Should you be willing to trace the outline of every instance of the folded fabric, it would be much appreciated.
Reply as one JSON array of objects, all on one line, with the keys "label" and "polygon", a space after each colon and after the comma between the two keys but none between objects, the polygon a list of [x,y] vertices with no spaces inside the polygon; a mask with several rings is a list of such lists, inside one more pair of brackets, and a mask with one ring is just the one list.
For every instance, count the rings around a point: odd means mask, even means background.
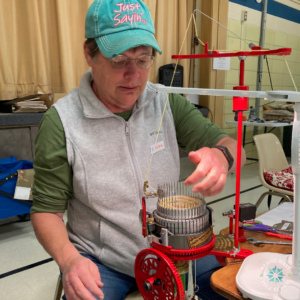
[{"label": "folded fabric", "polygon": [[269,106],[272,107],[270,108],[277,110],[286,110],[292,112],[294,112],[294,105],[292,104],[274,104]]},{"label": "folded fabric", "polygon": [[279,120],[281,119],[286,120],[293,121],[294,117],[294,113],[287,110],[280,110],[274,109],[272,110],[265,110],[263,111],[264,117],[264,119]]},{"label": "folded fabric", "polygon": [[262,112],[265,114],[275,115],[288,116],[294,116],[294,113],[291,112],[286,110],[278,110],[274,109],[276,110],[266,110]]},{"label": "folded fabric", "polygon": [[294,188],[294,184],[292,168],[290,165],[287,169],[279,171],[270,171],[264,172],[264,178],[266,182],[272,186],[289,191],[293,192]]}]

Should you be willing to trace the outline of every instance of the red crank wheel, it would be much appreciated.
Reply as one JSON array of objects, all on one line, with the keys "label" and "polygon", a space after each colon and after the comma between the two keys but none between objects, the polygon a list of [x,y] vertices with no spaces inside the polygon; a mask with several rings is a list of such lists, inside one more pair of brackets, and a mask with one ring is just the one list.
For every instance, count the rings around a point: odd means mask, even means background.
[{"label": "red crank wheel", "polygon": [[141,250],[137,256],[135,262],[135,276],[138,287],[142,295],[145,300],[157,300],[161,299],[170,300],[184,300],[184,294],[183,285],[179,274],[173,262],[165,255],[159,251],[151,248]]}]

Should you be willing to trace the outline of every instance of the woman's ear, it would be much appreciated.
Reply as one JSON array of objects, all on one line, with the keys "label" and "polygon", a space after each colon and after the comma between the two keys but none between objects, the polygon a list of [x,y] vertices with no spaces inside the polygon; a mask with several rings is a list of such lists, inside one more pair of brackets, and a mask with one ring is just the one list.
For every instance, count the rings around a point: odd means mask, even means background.
[{"label": "woman's ear", "polygon": [[91,67],[92,67],[93,61],[89,53],[89,50],[86,44],[84,42],[83,46],[84,50],[84,54],[88,65]]}]

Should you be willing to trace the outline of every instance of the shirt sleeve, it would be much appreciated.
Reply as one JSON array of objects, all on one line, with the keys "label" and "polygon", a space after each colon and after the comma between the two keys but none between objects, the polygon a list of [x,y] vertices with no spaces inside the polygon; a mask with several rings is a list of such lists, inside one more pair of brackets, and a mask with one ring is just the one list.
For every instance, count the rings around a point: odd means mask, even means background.
[{"label": "shirt sleeve", "polygon": [[212,147],[216,145],[221,139],[228,136],[219,126],[213,123],[208,119],[204,117],[198,109],[191,103],[179,94],[169,94],[170,107],[173,115],[175,125],[178,144],[184,151],[188,152],[197,150],[203,147]]},{"label": "shirt sleeve", "polygon": [[68,162],[67,157],[65,134],[62,124],[56,109],[52,107],[45,114],[39,126],[38,134],[35,141],[35,153],[34,166],[35,174],[32,194],[33,192],[33,205],[31,209],[31,214],[39,212],[49,212],[54,213],[63,212],[67,209],[68,199],[73,195],[72,176],[72,169]]}]

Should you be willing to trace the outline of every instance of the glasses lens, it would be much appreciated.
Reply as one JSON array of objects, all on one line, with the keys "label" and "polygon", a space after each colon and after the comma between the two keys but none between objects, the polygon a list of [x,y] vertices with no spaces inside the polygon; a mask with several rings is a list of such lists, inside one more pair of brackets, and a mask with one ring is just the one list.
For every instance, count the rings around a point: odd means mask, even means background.
[{"label": "glasses lens", "polygon": [[121,69],[127,66],[130,61],[131,60],[135,60],[136,63],[139,68],[144,69],[148,68],[152,65],[154,61],[154,57],[150,55],[145,55],[141,56],[136,59],[128,59],[126,56],[120,55],[114,57],[109,60],[112,67],[116,69]]},{"label": "glasses lens", "polygon": [[141,56],[136,59],[137,66],[140,68],[144,69],[148,68],[153,64],[154,58],[153,56],[147,55],[143,55],[145,56]]},{"label": "glasses lens", "polygon": [[127,63],[127,59],[126,57],[122,55],[117,55],[119,56],[116,56],[110,59],[110,62],[113,68],[117,68],[117,69],[125,67],[126,63]]}]

